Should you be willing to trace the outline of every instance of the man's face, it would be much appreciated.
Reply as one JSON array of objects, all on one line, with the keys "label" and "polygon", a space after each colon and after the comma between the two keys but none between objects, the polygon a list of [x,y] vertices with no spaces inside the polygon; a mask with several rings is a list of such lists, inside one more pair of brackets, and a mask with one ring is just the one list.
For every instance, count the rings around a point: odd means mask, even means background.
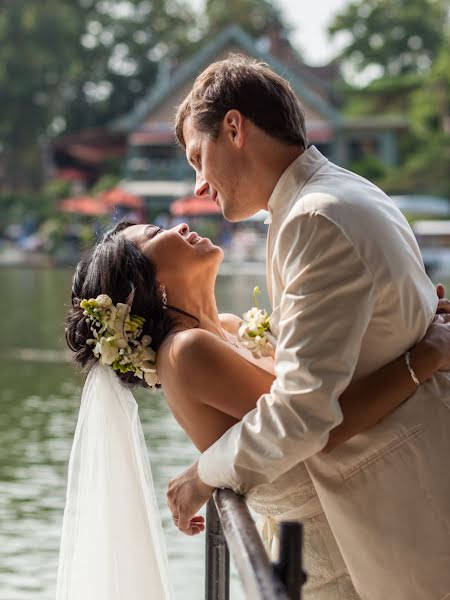
[{"label": "man's face", "polygon": [[196,174],[195,195],[204,198],[208,198],[220,207],[226,219],[235,222],[246,218],[256,211],[249,211],[245,189],[245,181],[242,177],[243,171],[243,149],[234,142],[234,138],[226,127],[221,130],[217,139],[213,140],[208,134],[199,131],[193,126],[192,118],[188,117],[185,121],[183,128],[183,133],[186,146],[186,155],[188,161],[194,169]]}]

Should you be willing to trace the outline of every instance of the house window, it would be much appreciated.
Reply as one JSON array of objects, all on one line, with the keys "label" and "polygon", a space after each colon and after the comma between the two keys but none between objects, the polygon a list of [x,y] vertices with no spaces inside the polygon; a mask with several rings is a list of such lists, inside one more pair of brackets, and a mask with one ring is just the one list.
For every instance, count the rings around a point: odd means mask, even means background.
[{"label": "house window", "polygon": [[356,139],[351,139],[349,143],[349,159],[351,163],[358,161],[367,156],[380,156],[380,147],[378,139],[372,136],[367,136]]}]

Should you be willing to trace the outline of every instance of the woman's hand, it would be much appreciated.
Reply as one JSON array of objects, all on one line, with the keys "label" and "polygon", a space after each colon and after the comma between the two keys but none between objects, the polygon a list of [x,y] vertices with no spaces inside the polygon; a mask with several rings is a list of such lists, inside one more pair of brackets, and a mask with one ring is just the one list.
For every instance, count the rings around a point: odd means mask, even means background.
[{"label": "woman's hand", "polygon": [[435,371],[450,371],[450,313],[443,315],[437,315],[437,319],[430,325],[424,337],[411,351],[411,364],[418,377],[421,382],[432,376]]},{"label": "woman's hand", "polygon": [[436,289],[437,294],[438,298],[438,304],[436,312],[436,315],[445,314],[450,314],[450,301],[445,296],[445,289],[443,284],[437,284]]},{"label": "woman's hand", "polygon": [[437,295],[439,299],[436,314],[432,323],[428,329],[424,337],[411,351],[411,365],[421,382],[425,381],[429,378],[437,371],[450,371],[450,301],[445,297],[445,287],[441,284],[437,284],[436,289]]},{"label": "woman's hand", "polygon": [[214,491],[214,488],[204,483],[200,478],[198,474],[198,463],[195,463],[180,475],[169,482],[167,494],[167,502],[173,518],[174,523],[179,530],[188,535],[195,535],[202,532],[205,529],[204,518],[196,513],[208,500]]}]

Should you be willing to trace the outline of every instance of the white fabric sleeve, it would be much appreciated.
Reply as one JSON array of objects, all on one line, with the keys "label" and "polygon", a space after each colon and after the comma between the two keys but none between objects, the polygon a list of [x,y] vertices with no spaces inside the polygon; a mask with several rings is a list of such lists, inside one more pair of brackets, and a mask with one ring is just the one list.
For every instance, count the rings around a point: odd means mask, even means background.
[{"label": "white fabric sleeve", "polygon": [[327,443],[329,431],[343,421],[338,399],[351,380],[356,366],[363,338],[373,311],[373,286],[371,274],[351,242],[339,227],[326,217],[316,213],[291,216],[280,231],[278,245],[274,253],[274,269],[280,274],[283,290],[281,295],[278,340],[275,356],[275,380],[270,391],[258,400],[257,407],[225,433],[220,439],[201,455],[198,468],[200,478],[210,486],[231,488],[238,493],[244,494],[258,484],[271,482],[298,463],[321,450]]}]

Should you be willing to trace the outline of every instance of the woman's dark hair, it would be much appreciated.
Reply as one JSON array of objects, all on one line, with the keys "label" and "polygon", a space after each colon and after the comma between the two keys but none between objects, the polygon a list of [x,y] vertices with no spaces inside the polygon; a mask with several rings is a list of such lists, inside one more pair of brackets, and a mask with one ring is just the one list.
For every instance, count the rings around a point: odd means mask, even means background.
[{"label": "woman's dark hair", "polygon": [[[108,294],[114,304],[126,302],[134,288],[134,295],[131,307],[131,313],[144,317],[143,333],[152,336],[151,346],[156,352],[163,340],[174,325],[174,320],[169,311],[164,309],[156,277],[156,268],[152,261],[140,251],[136,245],[120,233],[133,223],[121,222],[112,229],[105,233],[89,255],[81,260],[76,269],[72,285],[72,306],[69,310],[65,320],[67,345],[75,352],[74,360],[84,370],[89,370],[97,361],[90,346],[85,342],[92,337],[92,332],[80,305],[82,299],[96,298],[99,294]],[[125,385],[148,387],[145,381],[138,378],[132,372],[124,373],[115,371]]]}]

